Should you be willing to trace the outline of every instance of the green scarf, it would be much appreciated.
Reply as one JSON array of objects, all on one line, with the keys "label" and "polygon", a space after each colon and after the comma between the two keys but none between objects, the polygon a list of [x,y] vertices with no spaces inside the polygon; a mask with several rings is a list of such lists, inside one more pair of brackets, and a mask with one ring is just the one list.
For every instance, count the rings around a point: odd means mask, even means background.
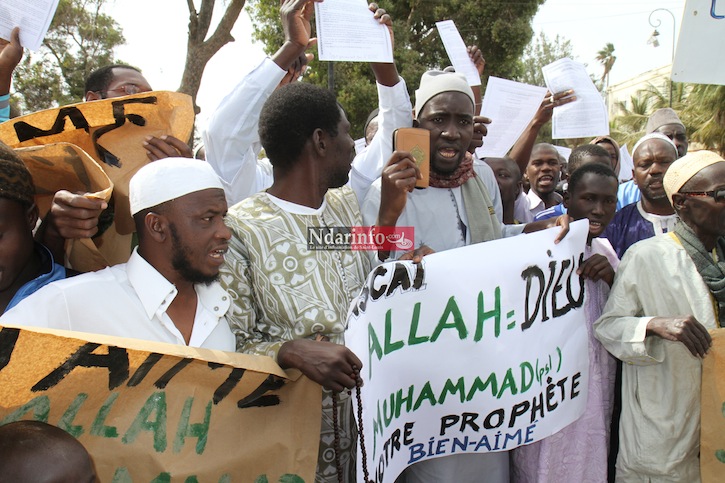
[{"label": "green scarf", "polygon": [[698,271],[717,303],[718,307],[718,318],[721,327],[725,325],[725,238],[719,237],[716,243],[716,250],[718,262],[714,261],[711,255],[707,250],[691,228],[684,222],[678,221],[674,229],[674,233],[678,236],[685,250],[694,263]]},{"label": "green scarf", "polygon": [[470,232],[471,244],[483,242],[502,238],[502,229],[501,225],[496,217],[493,204],[481,179],[477,174],[464,183],[461,187],[461,191],[468,221],[468,228]]}]

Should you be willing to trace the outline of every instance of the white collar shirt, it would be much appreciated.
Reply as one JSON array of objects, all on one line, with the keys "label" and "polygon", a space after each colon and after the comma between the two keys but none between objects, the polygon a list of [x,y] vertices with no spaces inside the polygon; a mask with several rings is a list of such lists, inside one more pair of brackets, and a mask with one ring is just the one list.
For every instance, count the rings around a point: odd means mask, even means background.
[{"label": "white collar shirt", "polygon": [[[166,312],[178,293],[176,287],[134,250],[128,263],[112,266],[100,271],[83,274],[48,285],[23,301],[0,318],[0,324],[53,328],[186,345],[183,336]],[[235,341],[225,317],[230,305],[230,297],[217,281],[209,285],[198,284],[194,286],[197,296],[197,306],[189,346],[230,351],[235,351]]]}]

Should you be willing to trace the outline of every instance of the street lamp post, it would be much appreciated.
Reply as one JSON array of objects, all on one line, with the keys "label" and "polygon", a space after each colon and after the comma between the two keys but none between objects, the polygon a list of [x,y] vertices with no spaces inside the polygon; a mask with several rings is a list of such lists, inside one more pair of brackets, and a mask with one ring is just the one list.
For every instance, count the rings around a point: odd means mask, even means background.
[{"label": "street lamp post", "polygon": [[[648,19],[650,26],[656,28],[648,42],[655,47],[659,46],[659,42],[658,39],[659,33],[657,29],[661,26],[662,20],[655,18],[653,22],[653,15],[658,12],[666,12],[672,17],[672,28],[673,32],[672,37],[671,66],[673,66],[674,61],[676,26],[676,20],[674,15],[670,10],[663,8],[657,8],[651,12]],[[669,88],[669,107],[672,107],[672,96],[673,84],[670,75]]]}]

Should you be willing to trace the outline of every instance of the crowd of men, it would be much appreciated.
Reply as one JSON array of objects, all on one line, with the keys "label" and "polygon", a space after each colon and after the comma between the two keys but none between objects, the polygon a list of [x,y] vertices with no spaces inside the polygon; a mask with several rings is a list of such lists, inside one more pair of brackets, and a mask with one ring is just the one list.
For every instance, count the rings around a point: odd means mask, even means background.
[{"label": "crowd of men", "polygon": [[[125,263],[81,275],[63,264],[64,242],[96,235],[109,202],[59,189],[34,239],[39,217],[32,177],[16,153],[0,142],[0,298],[3,313],[0,324],[50,327],[270,356],[283,368],[295,368],[323,387],[322,422],[316,481],[356,481],[356,431],[348,389],[355,387],[362,361],[343,344],[347,310],[374,265],[398,257],[418,261],[427,254],[558,226],[565,237],[571,220],[589,219],[585,262],[580,268],[588,295],[583,317],[589,335],[590,377],[585,416],[552,436],[509,452],[455,455],[414,463],[398,478],[402,482],[504,482],[699,481],[700,372],[712,340],[708,331],[721,326],[725,307],[725,159],[708,150],[689,153],[685,128],[673,109],[661,109],[650,116],[645,135],[633,146],[633,180],[620,184],[620,145],[608,135],[574,148],[568,160],[568,186],[561,192],[562,158],[553,145],[535,142],[540,129],[550,120],[555,107],[577,100],[574,91],[549,94],[507,158],[477,159],[474,153],[484,140],[488,119],[478,116],[480,98],[463,75],[450,71],[428,71],[418,80],[414,106],[394,63],[372,63],[380,103],[365,126],[366,147],[356,156],[348,116],[331,91],[298,80],[310,58],[310,24],[315,0],[283,0],[279,11],[286,40],[276,52],[243,77],[214,114],[204,135],[205,161],[195,160],[187,143],[168,135],[144,140],[148,163],[131,178],[128,198],[137,240]],[[38,464],[8,466],[25,458],[21,439],[56,445],[81,463],[46,465],[44,471],[66,472],[73,481],[94,481],[87,454],[53,428],[18,423],[0,428],[0,468],[20,481],[35,481]],[[409,252],[334,250],[308,250],[308,228],[340,226],[414,227],[415,247]],[[140,71],[129,66],[111,65],[92,73],[86,85],[86,102],[152,91]],[[393,131],[413,126],[430,131],[430,187],[414,189],[421,172],[412,153],[393,150]],[[0,122],[6,117],[11,73],[22,57],[17,30],[0,52]],[[371,15],[392,32],[392,21],[385,11],[371,5]],[[468,48],[480,75],[485,67],[479,48]],[[339,415],[337,434],[329,416],[334,409]]]}]

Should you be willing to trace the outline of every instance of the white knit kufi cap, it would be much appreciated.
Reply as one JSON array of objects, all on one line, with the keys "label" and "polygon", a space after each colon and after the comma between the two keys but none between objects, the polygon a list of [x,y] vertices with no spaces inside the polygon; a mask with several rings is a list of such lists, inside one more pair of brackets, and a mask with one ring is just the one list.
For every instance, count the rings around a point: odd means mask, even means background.
[{"label": "white knit kufi cap", "polygon": [[672,196],[680,190],[683,185],[703,169],[713,164],[720,162],[725,162],[723,158],[714,152],[703,150],[689,153],[671,164],[664,176],[663,183],[665,191],[672,205]]},{"label": "white knit kufi cap", "polygon": [[415,93],[415,117],[418,118],[420,112],[428,101],[435,96],[444,92],[460,92],[467,95],[475,107],[475,102],[473,93],[464,75],[459,73],[432,70],[426,72],[422,75],[419,88]]},{"label": "white knit kufi cap", "polygon": [[204,161],[186,158],[172,157],[151,162],[140,169],[131,179],[129,185],[129,198],[131,214],[134,215],[141,211],[194,192],[212,188],[223,189],[222,183],[210,165]]},{"label": "white knit kufi cap", "polygon": [[648,134],[639,139],[634,146],[632,153],[632,158],[634,156],[640,146],[646,142],[652,139],[658,139],[666,142],[673,148],[675,152],[675,156],[679,156],[677,149],[677,147],[672,140],[663,134],[657,132]]}]

